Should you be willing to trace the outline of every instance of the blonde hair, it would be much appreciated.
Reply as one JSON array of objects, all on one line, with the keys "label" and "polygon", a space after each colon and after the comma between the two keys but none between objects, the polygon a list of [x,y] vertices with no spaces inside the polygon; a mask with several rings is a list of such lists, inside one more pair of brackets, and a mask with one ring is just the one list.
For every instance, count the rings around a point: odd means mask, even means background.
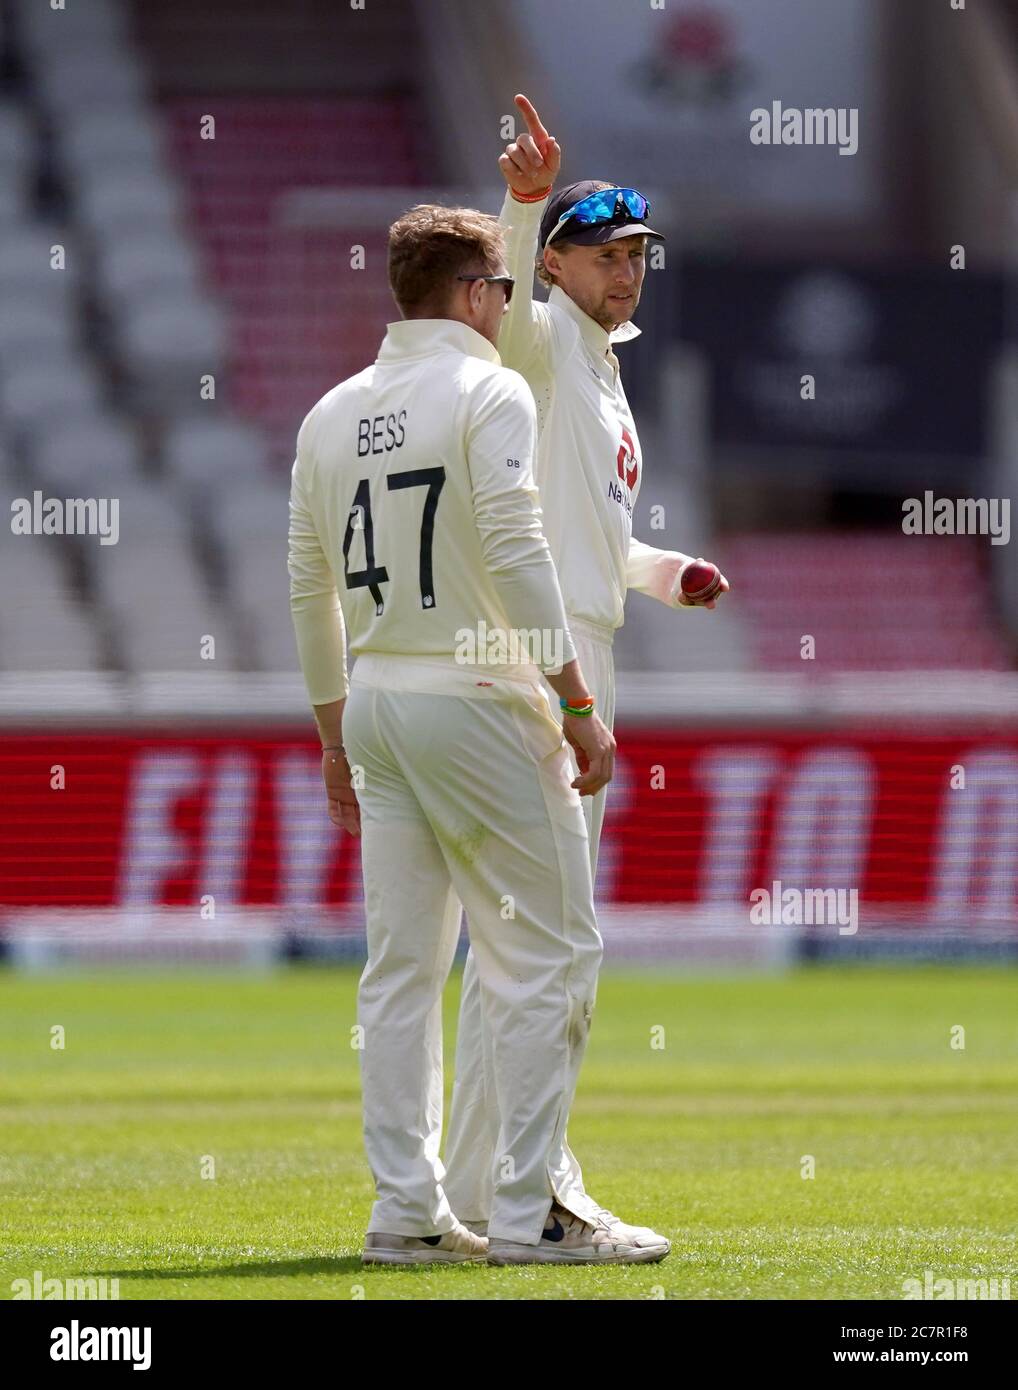
[{"label": "blonde hair", "polygon": [[436,317],[446,307],[457,275],[480,266],[492,272],[505,255],[504,234],[497,218],[470,208],[422,204],[410,209],[390,227],[388,245],[388,276],[390,288],[400,312],[406,316],[431,314]]}]

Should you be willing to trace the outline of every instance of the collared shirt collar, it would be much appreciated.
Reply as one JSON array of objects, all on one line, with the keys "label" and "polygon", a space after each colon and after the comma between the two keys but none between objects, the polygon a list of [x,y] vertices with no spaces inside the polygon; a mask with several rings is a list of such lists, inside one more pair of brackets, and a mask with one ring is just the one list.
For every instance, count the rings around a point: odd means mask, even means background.
[{"label": "collared shirt collar", "polygon": [[499,365],[501,361],[498,351],[488,340],[466,324],[453,319],[411,319],[389,323],[378,354],[378,360],[386,362],[404,358],[428,355],[442,349],[451,349]]},{"label": "collared shirt collar", "polygon": [[627,341],[640,335],[641,330],[630,321],[623,324],[613,330],[610,334],[578,307],[575,303],[558,285],[553,285],[550,291],[548,303],[568,314],[578,326],[584,341],[597,358],[605,358],[610,350],[615,344]]}]

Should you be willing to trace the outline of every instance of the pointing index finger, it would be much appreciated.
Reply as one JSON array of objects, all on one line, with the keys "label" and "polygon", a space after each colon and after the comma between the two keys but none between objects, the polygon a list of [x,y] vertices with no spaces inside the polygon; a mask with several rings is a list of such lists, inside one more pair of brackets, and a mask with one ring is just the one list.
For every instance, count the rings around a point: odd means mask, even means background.
[{"label": "pointing index finger", "polygon": [[515,103],[526,121],[528,129],[538,146],[543,152],[543,145],[549,138],[548,133],[542,123],[535,108],[526,96],[518,93],[515,97]]}]

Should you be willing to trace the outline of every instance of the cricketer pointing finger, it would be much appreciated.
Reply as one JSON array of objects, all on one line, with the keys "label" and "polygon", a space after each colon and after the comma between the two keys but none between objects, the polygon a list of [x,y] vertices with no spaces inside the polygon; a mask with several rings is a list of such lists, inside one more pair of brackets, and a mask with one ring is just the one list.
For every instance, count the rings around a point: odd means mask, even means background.
[{"label": "cricketer pointing finger", "polygon": [[[615,701],[612,637],[623,621],[627,592],[635,589],[675,608],[694,606],[682,593],[681,577],[692,556],[643,544],[632,535],[632,511],[642,482],[643,462],[637,429],[624,391],[614,346],[640,333],[631,322],[643,289],[648,241],[664,238],[646,222],[650,206],[638,190],[593,180],[552,192],[562,154],[525,95],[515,100],[528,129],[499,157],[508,192],[499,218],[506,230],[507,264],[516,281],[516,292],[497,337],[501,359],[525,378],[535,395],[539,429],[537,477],[544,523],[576,649],[602,718],[612,727]],[[446,1189],[461,1218],[475,1230],[485,1230],[491,1199],[491,1162],[497,1122],[490,1033],[484,1013],[475,960],[468,954],[464,976],[457,1048],[456,1076],[445,1159],[449,1175]],[[647,1238],[647,1228],[628,1226],[586,1194],[579,1164],[566,1144],[570,1191],[583,1194],[585,1219],[602,1223],[626,1239]],[[607,796],[604,789],[584,801],[593,879]],[[539,278],[551,288],[547,304],[534,302],[529,292],[536,258]]]}]

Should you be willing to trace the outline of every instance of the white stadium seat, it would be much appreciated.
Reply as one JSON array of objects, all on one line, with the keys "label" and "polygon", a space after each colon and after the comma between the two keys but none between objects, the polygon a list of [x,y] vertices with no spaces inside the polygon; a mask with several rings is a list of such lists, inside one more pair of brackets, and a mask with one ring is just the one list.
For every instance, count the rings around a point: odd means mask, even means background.
[{"label": "white stadium seat", "polygon": [[110,43],[123,39],[127,29],[123,7],[119,0],[88,0],[82,4],[69,3],[61,10],[53,10],[49,4],[33,0],[14,0],[12,8],[18,33],[25,47],[33,54],[49,51],[58,46],[71,46],[75,43],[102,40]]},{"label": "white stadium seat", "polygon": [[135,481],[125,482],[119,494],[120,507],[119,512],[121,541],[126,545],[161,543],[165,539],[186,547],[192,534],[190,520],[169,491],[160,484]]},{"label": "white stadium seat", "polygon": [[128,110],[104,110],[86,113],[57,134],[62,161],[66,169],[77,172],[122,167],[125,163],[146,161],[154,168],[159,165],[163,148],[159,127],[147,109],[142,107]]},{"label": "white stadium seat", "polygon": [[107,414],[69,423],[57,422],[37,433],[29,443],[33,476],[51,490],[70,489],[76,495],[107,495],[109,491],[136,480],[140,470],[141,452],[136,431],[129,423],[112,415]]},{"label": "white stadium seat", "polygon": [[0,668],[9,671],[46,671],[98,670],[104,667],[101,640],[91,612],[75,601],[66,599],[43,603],[27,596],[0,615]]},{"label": "white stadium seat", "polygon": [[[163,671],[235,671],[249,668],[244,655],[244,641],[236,621],[220,606],[213,603],[189,607],[174,599],[171,607],[150,604],[122,615],[122,627],[119,634],[120,651],[128,669],[140,673]],[[207,660],[202,658],[202,642],[207,635],[215,640],[215,659]]]},{"label": "white stadium seat", "polygon": [[66,300],[60,297],[45,303],[30,295],[6,294],[0,297],[0,371],[8,371],[14,366],[37,362],[50,362],[75,355],[76,320]]},{"label": "white stadium seat", "polygon": [[142,101],[148,97],[148,81],[145,67],[126,44],[109,45],[108,39],[83,40],[71,47],[38,48],[35,53],[34,74],[37,92],[55,120],[71,118],[76,112],[92,109],[108,109]]},{"label": "white stadium seat", "polygon": [[298,673],[300,669],[295,637],[289,606],[285,566],[282,587],[269,599],[264,600],[254,611],[243,610],[250,637],[250,650],[257,669],[265,671]]},{"label": "white stadium seat", "polygon": [[[255,484],[262,480],[267,464],[267,445],[258,428],[246,423],[227,419],[197,417],[178,421],[169,431],[164,441],[163,456],[167,480],[216,488],[221,485],[239,483]],[[211,403],[207,409],[216,410]]]},{"label": "white stadium seat", "polygon": [[200,289],[200,275],[197,257],[192,247],[179,235],[157,230],[118,238],[99,247],[96,268],[98,281],[109,298],[119,307],[128,302],[142,303],[154,295],[197,297]]},{"label": "white stadium seat", "polygon": [[52,670],[97,669],[101,663],[101,648],[91,613],[80,605],[65,582],[65,538],[57,536],[13,535],[8,526],[0,528],[0,592],[18,595],[18,603],[0,604],[0,670]]},{"label": "white stadium seat", "polygon": [[25,223],[30,214],[31,204],[31,187],[27,172],[13,167],[7,168],[0,166],[0,235],[5,234],[8,229]]},{"label": "white stadium seat", "polygon": [[[234,616],[210,594],[197,555],[187,539],[170,533],[141,535],[130,525],[116,546],[89,549],[88,555],[95,588],[110,616],[111,625],[122,659],[131,671],[240,669],[244,643],[242,629]],[[201,643],[206,634],[215,638],[216,654],[214,662],[201,659]]]},{"label": "white stadium seat", "polygon": [[141,303],[133,301],[126,307],[120,327],[121,349],[126,363],[136,380],[157,390],[162,386],[170,396],[186,388],[189,399],[198,401],[199,379],[203,374],[221,372],[227,348],[227,330],[221,312],[213,305],[192,297],[183,298],[161,292],[156,296],[147,296]]},{"label": "white stadium seat", "polygon": [[10,103],[2,103],[0,107],[0,171],[9,170],[24,172],[30,168],[35,158],[35,132],[23,107]]},{"label": "white stadium seat", "polygon": [[135,610],[141,603],[150,608],[154,603],[199,608],[209,602],[209,596],[197,554],[186,537],[148,532],[142,535],[133,527],[121,530],[118,544],[93,551],[90,555],[90,566],[97,590],[108,607],[121,611]]},{"label": "white stadium seat", "polygon": [[252,542],[271,542],[271,538],[287,534],[289,514],[289,478],[282,475],[276,483],[268,482],[228,494],[216,510],[215,523],[218,543],[225,549],[249,550]]},{"label": "white stadium seat", "polygon": [[[80,280],[81,270],[76,239],[70,230],[62,231],[51,225],[36,223],[5,228],[0,239],[0,302],[8,293],[15,292],[47,298],[74,293]],[[53,268],[53,246],[64,247],[64,268]]]},{"label": "white stadium seat", "polygon": [[0,378],[0,418],[5,418],[13,429],[28,435],[54,419],[74,419],[98,414],[101,403],[101,391],[93,368],[72,357],[53,364],[31,364],[14,368]]},{"label": "white stadium seat", "polygon": [[96,240],[100,240],[112,230],[122,233],[129,229],[136,232],[151,229],[173,229],[180,222],[180,204],[176,190],[171,181],[155,171],[143,179],[115,172],[107,172],[84,185],[79,189],[78,210],[82,222]]}]

